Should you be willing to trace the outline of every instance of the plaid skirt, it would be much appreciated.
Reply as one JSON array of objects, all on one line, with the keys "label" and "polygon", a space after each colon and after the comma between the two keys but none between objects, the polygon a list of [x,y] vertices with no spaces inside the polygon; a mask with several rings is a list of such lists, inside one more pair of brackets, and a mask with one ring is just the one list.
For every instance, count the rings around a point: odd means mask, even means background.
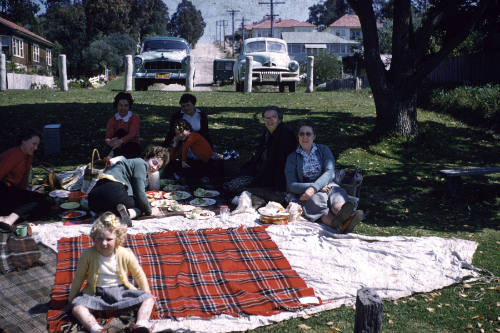
[{"label": "plaid skirt", "polygon": [[112,287],[97,287],[95,296],[81,293],[73,299],[72,306],[81,305],[93,310],[118,310],[128,308],[137,305],[150,298],[153,297],[150,293],[140,290],[128,289],[123,285]]}]

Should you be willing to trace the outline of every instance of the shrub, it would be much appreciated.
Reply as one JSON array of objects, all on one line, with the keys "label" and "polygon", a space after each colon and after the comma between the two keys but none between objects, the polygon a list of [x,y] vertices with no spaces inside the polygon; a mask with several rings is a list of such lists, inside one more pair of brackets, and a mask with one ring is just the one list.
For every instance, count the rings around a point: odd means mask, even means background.
[{"label": "shrub", "polygon": [[[341,75],[341,71],[342,61],[337,58],[337,56],[324,53],[314,57],[314,84],[316,85],[327,81],[328,80],[340,79]],[[300,73],[307,73],[307,63],[301,65]]]},{"label": "shrub", "polygon": [[469,86],[430,88],[422,89],[419,97],[420,105],[436,111],[450,113],[455,117],[472,125],[488,127],[496,131],[500,131],[500,85],[494,85],[488,84],[484,86]]}]

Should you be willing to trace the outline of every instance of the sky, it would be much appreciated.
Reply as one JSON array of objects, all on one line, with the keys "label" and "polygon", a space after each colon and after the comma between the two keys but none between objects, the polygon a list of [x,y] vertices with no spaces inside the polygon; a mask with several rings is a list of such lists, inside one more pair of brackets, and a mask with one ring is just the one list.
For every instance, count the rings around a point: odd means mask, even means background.
[{"label": "sky", "polygon": [[[235,15],[235,28],[241,25],[242,16],[245,18],[245,24],[260,20],[266,15],[270,14],[270,4],[259,4],[259,2],[269,3],[271,0],[191,0],[194,6],[201,11],[204,20],[206,24],[204,34],[198,43],[209,43],[215,41],[216,27],[216,21],[223,20],[227,20],[226,35],[232,32],[232,21],[231,16],[228,10],[240,10]],[[321,0],[274,0],[274,14],[278,14],[278,19],[295,19],[301,21],[306,21],[309,16],[308,7],[318,3]],[[176,10],[180,0],[164,0],[168,8],[170,17]],[[280,2],[285,4],[275,4]]]}]

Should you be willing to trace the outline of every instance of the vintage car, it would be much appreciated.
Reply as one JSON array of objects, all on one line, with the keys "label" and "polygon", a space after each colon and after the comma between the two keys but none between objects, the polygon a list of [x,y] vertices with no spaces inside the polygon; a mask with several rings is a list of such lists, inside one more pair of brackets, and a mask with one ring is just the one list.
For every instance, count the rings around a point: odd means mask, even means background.
[{"label": "vintage car", "polygon": [[234,83],[233,82],[233,70],[234,64],[236,60],[234,59],[214,59],[213,66],[213,82],[219,85],[230,84]]},{"label": "vintage car", "polygon": [[187,74],[187,57],[190,53],[190,47],[188,43],[185,39],[174,37],[152,37],[146,39],[142,42],[140,54],[134,57],[134,72],[135,90],[147,90],[148,86],[156,82],[168,84],[175,83],[185,85]]},{"label": "vintage car", "polygon": [[241,46],[240,54],[237,59],[233,68],[234,79],[236,87],[236,91],[243,91],[245,76],[245,68],[246,56],[253,56],[252,85],[274,85],[279,86],[279,91],[283,93],[287,85],[290,92],[295,92],[296,84],[299,80],[299,62],[291,60],[288,54],[286,42],[282,39],[263,37],[246,39]]}]

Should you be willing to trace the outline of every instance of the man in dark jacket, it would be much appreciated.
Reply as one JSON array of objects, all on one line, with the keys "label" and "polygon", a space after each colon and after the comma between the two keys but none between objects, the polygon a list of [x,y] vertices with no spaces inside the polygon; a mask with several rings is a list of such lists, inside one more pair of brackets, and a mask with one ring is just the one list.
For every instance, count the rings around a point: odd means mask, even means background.
[{"label": "man in dark jacket", "polygon": [[229,182],[224,184],[224,189],[230,193],[237,194],[246,189],[252,193],[265,199],[283,202],[284,195],[282,199],[281,193],[286,191],[286,182],[284,172],[284,168],[288,155],[297,148],[296,135],[282,122],[283,118],[283,111],[277,106],[268,105],[263,109],[262,116],[266,129],[259,141],[259,144],[252,158],[242,168],[241,176]]}]

